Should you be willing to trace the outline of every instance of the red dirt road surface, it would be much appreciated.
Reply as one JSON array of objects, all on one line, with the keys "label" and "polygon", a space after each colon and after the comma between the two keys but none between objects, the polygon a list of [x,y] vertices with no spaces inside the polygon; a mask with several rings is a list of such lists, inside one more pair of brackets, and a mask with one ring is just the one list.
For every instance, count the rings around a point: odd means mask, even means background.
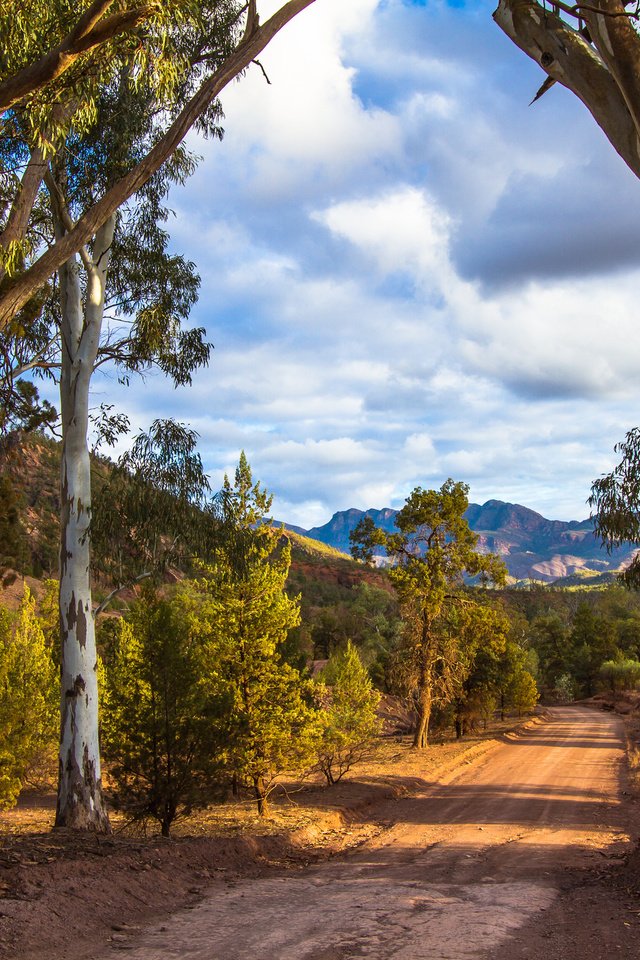
[{"label": "red dirt road surface", "polygon": [[276,960],[472,960],[603,960],[640,958],[640,901],[637,896],[637,874],[622,876],[617,867],[629,853],[635,805],[624,795],[625,766],[622,723],[615,715],[579,707],[550,709],[548,721],[512,735],[478,759],[450,773],[435,791],[385,804],[376,811],[389,828],[348,856],[296,870],[268,872],[256,879],[217,882],[198,905],[178,913],[145,932],[94,952],[96,960],[114,958],[114,947],[124,948],[131,960],[251,960],[266,957]]}]

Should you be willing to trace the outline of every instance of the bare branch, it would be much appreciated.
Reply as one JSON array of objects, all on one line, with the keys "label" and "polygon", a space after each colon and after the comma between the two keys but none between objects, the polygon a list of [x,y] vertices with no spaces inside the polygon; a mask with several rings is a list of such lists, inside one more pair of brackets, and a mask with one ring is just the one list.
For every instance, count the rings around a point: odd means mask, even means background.
[{"label": "bare branch", "polygon": [[547,77],[536,93],[534,97],[530,102],[529,106],[533,105],[536,102],[556,83],[556,80],[551,77]]},{"label": "bare branch", "polygon": [[251,62],[259,67],[267,84],[271,86],[271,82],[262,64],[259,60],[256,59]]},{"label": "bare branch", "polygon": [[126,589],[130,588],[147,579],[152,576],[152,572],[148,571],[138,576],[131,581],[121,584],[109,593],[104,599],[93,611],[93,618],[96,619],[118,595],[122,593]]},{"label": "bare branch", "polygon": [[570,6],[556,0],[554,0],[554,5],[569,15],[579,19],[583,12],[591,12],[614,18],[623,17],[634,20],[640,20],[640,14],[638,10],[638,4],[636,4],[636,10],[632,12],[624,10],[616,11],[608,10],[588,4],[577,4]]}]

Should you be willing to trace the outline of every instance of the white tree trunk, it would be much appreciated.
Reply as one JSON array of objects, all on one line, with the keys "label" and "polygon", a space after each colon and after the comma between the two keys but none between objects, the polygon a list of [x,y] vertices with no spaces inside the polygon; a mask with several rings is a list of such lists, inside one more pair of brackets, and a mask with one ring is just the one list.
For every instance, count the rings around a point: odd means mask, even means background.
[{"label": "white tree trunk", "polygon": [[56,826],[107,832],[110,828],[102,794],[98,726],[97,656],[90,579],[90,552],[91,484],[88,439],[89,388],[99,343],[104,305],[104,294],[114,223],[113,216],[97,234],[91,259],[84,253],[87,284],[83,309],[79,262],[74,258],[60,268],[62,363],[60,389],[63,443],[61,473],[60,625],[62,649],[61,680],[61,726]]}]

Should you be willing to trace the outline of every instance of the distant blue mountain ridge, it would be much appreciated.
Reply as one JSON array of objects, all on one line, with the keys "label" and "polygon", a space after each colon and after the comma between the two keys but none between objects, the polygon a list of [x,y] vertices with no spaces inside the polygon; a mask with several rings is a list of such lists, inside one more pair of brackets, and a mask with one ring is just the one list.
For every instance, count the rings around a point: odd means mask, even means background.
[{"label": "distant blue mountain ridge", "polygon": [[[546,582],[552,582],[565,577],[584,577],[624,569],[637,551],[632,544],[624,545],[608,554],[593,533],[593,520],[571,521],[552,521],[525,506],[489,499],[484,505],[470,504],[465,514],[470,526],[478,535],[480,550],[497,553],[504,561],[511,577],[517,580],[530,579]],[[289,529],[333,547],[346,553],[350,552],[349,534],[363,517],[370,516],[376,525],[389,532],[395,531],[395,517],[398,511],[390,508],[361,510],[353,508],[338,512],[325,524],[307,530],[285,524]]]}]

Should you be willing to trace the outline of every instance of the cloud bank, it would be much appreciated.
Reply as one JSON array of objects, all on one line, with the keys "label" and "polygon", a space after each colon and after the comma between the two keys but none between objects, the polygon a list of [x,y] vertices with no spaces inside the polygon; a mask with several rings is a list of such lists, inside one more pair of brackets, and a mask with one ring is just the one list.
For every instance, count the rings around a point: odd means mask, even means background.
[{"label": "cloud bank", "polygon": [[523,503],[555,518],[584,517],[590,482],[613,463],[612,447],[638,419],[636,304],[640,280],[636,254],[640,240],[640,187],[576,99],[556,87],[531,109],[526,106],[540,84],[541,72],[501,35],[491,19],[492,4],[403,3],[399,0],[319,0],[274,41],[261,60],[271,84],[254,68],[223,96],[226,132],[223,144],[197,143],[204,160],[186,188],[173,192],[172,244],[195,261],[202,276],[201,296],[192,322],[205,325],[216,348],[211,366],[188,391],[176,392],[155,377],[122,395],[136,425],[170,412],[199,430],[203,457],[216,486],[244,448],[256,474],[276,495],[276,515],[305,526],[323,522],[338,508],[398,506],[414,485],[438,486],[449,476],[468,482],[477,503],[492,497]]}]

